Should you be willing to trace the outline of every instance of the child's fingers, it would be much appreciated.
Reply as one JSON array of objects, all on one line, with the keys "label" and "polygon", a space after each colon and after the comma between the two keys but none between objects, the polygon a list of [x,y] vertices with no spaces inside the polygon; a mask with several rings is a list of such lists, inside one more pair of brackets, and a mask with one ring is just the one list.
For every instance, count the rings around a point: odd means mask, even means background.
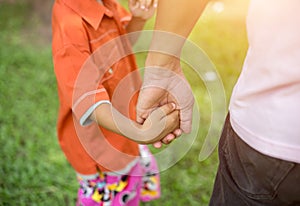
[{"label": "child's fingers", "polygon": [[153,0],[146,0],[146,4],[145,5],[148,10],[152,4]]},{"label": "child's fingers", "polygon": [[179,111],[177,110],[174,111],[168,114],[169,115],[165,118],[167,118],[167,122],[172,125],[173,125],[173,129],[175,129],[179,127]]},{"label": "child's fingers", "polygon": [[155,111],[156,108],[149,108],[148,110],[144,109],[140,109],[138,106],[136,109],[136,120],[139,124],[143,124],[144,122],[149,116],[153,111]]},{"label": "child's fingers", "polygon": [[157,8],[158,4],[158,0],[152,0],[152,6],[155,8]]},{"label": "child's fingers", "polygon": [[153,111],[153,114],[151,115],[155,116],[155,118],[159,119],[159,120],[163,118],[171,113],[176,109],[176,105],[173,103],[170,103],[166,104]]},{"label": "child's fingers", "polygon": [[139,1],[135,0],[129,0],[129,8],[131,8],[133,10],[138,9],[136,8],[140,7],[140,5]]},{"label": "child's fingers", "polygon": [[151,8],[149,7],[157,7],[157,0],[140,0],[138,1],[141,9],[146,10]]},{"label": "child's fingers", "polygon": [[139,0],[139,2],[140,8],[144,10],[144,9],[148,8],[147,5],[147,0]]}]

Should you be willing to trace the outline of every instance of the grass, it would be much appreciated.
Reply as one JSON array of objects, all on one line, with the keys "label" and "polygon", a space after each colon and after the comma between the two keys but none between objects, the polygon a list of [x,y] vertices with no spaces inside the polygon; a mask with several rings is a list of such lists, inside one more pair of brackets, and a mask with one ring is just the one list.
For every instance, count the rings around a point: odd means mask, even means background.
[{"label": "grass", "polygon": [[[0,3],[0,46],[0,152],[0,206],[13,205],[74,205],[77,189],[77,183],[72,169],[65,159],[58,145],[56,134],[57,103],[56,82],[53,69],[50,43],[36,44],[38,33],[29,31],[32,27],[32,21],[27,21],[26,17],[30,11],[30,7],[21,1],[14,4]],[[203,141],[209,126],[211,115],[209,98],[203,83],[199,81],[187,67],[185,73],[197,95],[197,99],[201,112],[201,121],[200,132],[187,153],[174,165],[161,173],[162,189],[162,199],[150,203],[142,204],[147,206],[154,205],[172,206],[177,205],[182,206],[207,205],[209,200],[218,163],[216,151],[205,161],[199,162],[198,158]],[[208,7],[207,11],[198,23],[190,36],[190,40],[194,42],[205,51],[215,66],[222,79],[228,101],[233,86],[241,69],[247,46],[243,13],[237,18],[231,10],[217,14],[212,11],[212,7]],[[139,63],[143,62],[143,57],[139,57]],[[146,26],[150,29],[153,21]],[[154,153],[160,151],[153,149]]]},{"label": "grass", "polygon": [[[6,4],[1,4],[1,30],[0,69],[0,87],[1,91],[0,96],[1,101],[0,118],[0,149],[1,153],[0,180],[0,205],[67,205],[73,201],[76,187],[71,168],[66,162],[58,146],[55,128],[57,112],[57,105],[56,82],[53,73],[51,55],[51,49],[49,45],[42,46],[37,47],[34,43],[34,36],[30,36],[24,28],[30,26],[24,21],[28,11],[28,6],[21,4],[12,5]],[[12,17],[11,13],[17,14]]]}]

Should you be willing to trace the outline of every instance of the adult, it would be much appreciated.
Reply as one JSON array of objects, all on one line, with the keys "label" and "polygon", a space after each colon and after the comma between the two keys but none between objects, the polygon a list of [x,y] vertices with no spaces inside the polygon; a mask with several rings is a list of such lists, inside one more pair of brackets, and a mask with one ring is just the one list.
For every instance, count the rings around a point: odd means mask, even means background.
[{"label": "adult", "polygon": [[[300,16],[298,9],[300,5],[300,1],[296,0],[279,1],[265,0],[251,0],[247,21],[247,27],[249,47],[242,71],[233,91],[230,103],[228,116],[225,123],[219,146],[219,156],[220,162],[215,182],[210,205],[300,205],[300,126],[299,122],[300,112]],[[167,0],[160,0],[156,22],[155,29],[187,37],[204,8],[206,1],[194,0],[185,1],[177,0],[172,0],[172,7]],[[179,65],[172,56],[157,52],[150,52],[147,58],[144,87],[140,95],[137,109],[140,120],[147,118],[147,112],[151,111],[155,105],[167,100],[163,97],[168,96],[168,91],[147,86],[152,80],[174,84],[169,81],[168,75],[159,75],[151,72],[151,68],[160,67],[166,70],[181,73]],[[190,112],[181,104],[182,109],[179,116],[185,121],[191,119]],[[162,47],[159,37],[154,36],[151,48]],[[183,42],[176,43],[171,42],[174,53],[179,52]],[[189,130],[187,125],[183,123],[180,128],[185,132]],[[158,145],[169,142],[164,138]],[[168,39],[164,39],[167,45],[169,45]],[[160,69],[160,74],[165,70]]]}]

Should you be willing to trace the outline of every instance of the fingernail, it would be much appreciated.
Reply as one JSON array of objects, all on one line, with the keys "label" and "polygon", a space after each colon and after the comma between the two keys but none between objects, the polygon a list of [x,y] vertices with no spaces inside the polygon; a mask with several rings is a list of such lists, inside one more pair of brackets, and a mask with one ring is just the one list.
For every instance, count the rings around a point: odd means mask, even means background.
[{"label": "fingernail", "polygon": [[172,139],[172,137],[168,136],[166,139],[167,142],[170,142]]},{"label": "fingernail", "polygon": [[173,109],[176,109],[176,104],[175,103],[171,103]]},{"label": "fingernail", "polygon": [[170,142],[174,139],[173,135],[168,135],[167,137],[167,141]]},{"label": "fingernail", "polygon": [[140,8],[143,10],[146,8],[143,4]]},{"label": "fingernail", "polygon": [[167,144],[170,144],[174,139],[173,138],[169,140],[168,139]]},{"label": "fingernail", "polygon": [[152,145],[156,148],[160,148],[162,146],[160,142],[157,142]]},{"label": "fingernail", "polygon": [[177,129],[175,133],[177,135],[175,136],[180,136],[182,134],[182,130],[181,129]]}]

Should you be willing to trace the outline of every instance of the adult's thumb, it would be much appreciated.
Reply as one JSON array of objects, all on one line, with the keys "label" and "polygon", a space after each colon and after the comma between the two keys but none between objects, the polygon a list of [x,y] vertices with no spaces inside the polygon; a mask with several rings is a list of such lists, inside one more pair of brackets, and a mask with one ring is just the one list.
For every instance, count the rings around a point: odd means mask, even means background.
[{"label": "adult's thumb", "polygon": [[190,109],[186,110],[181,110],[180,113],[180,128],[183,132],[187,134],[191,132],[192,128],[192,110]]}]

